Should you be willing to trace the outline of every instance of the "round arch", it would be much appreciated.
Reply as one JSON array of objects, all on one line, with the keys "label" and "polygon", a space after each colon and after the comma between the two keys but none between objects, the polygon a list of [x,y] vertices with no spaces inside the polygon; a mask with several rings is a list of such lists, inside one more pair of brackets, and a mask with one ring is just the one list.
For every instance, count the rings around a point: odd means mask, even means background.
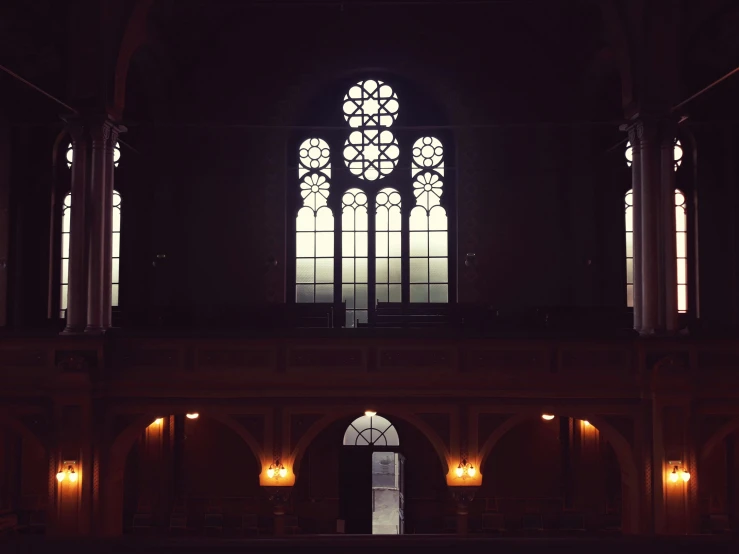
[{"label": "round arch", "polygon": [[[310,444],[318,435],[336,421],[356,415],[357,411],[356,407],[333,410],[326,414],[312,425],[298,441],[290,454],[289,459],[293,467],[293,472],[297,474],[302,457]],[[392,418],[398,418],[416,427],[430,442],[439,457],[444,474],[448,473],[451,460],[450,453],[437,433],[427,424],[414,414],[400,410],[390,408],[380,410],[379,412]]]},{"label": "round arch", "polygon": [[32,431],[24,424],[16,418],[10,415],[0,413],[0,427],[4,428],[15,433],[27,441],[36,455],[40,456],[46,456],[49,450],[47,445]]},{"label": "round arch", "polygon": [[706,461],[712,452],[719,444],[723,440],[729,435],[738,430],[739,430],[739,416],[737,416],[720,426],[705,442],[702,446],[700,452],[700,461]]},{"label": "round arch", "polygon": [[[141,434],[153,421],[161,416],[161,412],[143,415],[137,418],[115,437],[108,450],[108,460],[107,471],[103,474],[105,492],[102,496],[104,505],[104,518],[101,533],[105,536],[118,536],[122,534],[123,505],[123,493],[126,459],[135,442]],[[228,427],[243,439],[249,447],[257,462],[260,470],[264,462],[264,455],[263,450],[252,434],[230,416],[217,411],[202,410],[198,412],[201,416],[217,421]],[[182,413],[177,410],[161,410],[176,413]]]},{"label": "round arch", "polygon": [[[622,434],[600,417],[596,415],[554,411],[555,415],[587,420],[600,431],[612,447],[618,460],[621,471],[622,481],[626,486],[623,502],[626,508],[623,512],[622,531],[631,534],[639,532],[640,522],[639,482],[637,468],[632,448]],[[499,440],[512,429],[527,421],[541,417],[541,411],[520,413],[510,417],[495,429],[493,433],[489,436],[480,449],[480,456],[479,467],[482,468],[486,460]]]}]

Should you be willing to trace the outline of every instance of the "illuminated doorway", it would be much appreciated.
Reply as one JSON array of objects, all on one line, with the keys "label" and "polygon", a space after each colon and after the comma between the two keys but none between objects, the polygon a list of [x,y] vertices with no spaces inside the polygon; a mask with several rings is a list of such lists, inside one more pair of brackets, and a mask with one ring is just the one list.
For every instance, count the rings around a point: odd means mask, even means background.
[{"label": "illuminated doorway", "polygon": [[365,416],[359,417],[350,424],[344,435],[340,469],[340,515],[344,525],[344,532],[354,534],[404,534],[404,456],[398,452],[399,442],[397,431],[390,421],[370,412]]}]

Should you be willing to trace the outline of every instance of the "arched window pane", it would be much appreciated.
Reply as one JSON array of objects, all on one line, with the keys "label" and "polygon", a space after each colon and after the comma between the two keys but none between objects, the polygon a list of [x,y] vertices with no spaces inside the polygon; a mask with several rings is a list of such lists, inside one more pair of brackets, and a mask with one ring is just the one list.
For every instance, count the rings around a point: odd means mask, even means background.
[{"label": "arched window pane", "polygon": [[66,313],[68,298],[69,260],[69,256],[71,220],[71,193],[67,193],[64,198],[62,210],[61,254],[60,300],[60,318],[66,317]]},{"label": "arched window pane", "polygon": [[[688,269],[687,250],[687,212],[684,194],[677,188],[675,191],[676,243],[677,283],[677,297],[678,313],[687,313],[687,273]],[[633,243],[633,193],[630,189],[625,196],[626,259],[627,307],[633,307],[634,266]]]},{"label": "arched window pane", "polygon": [[401,235],[402,228],[401,199],[399,192],[391,188],[384,188],[377,194],[376,203],[376,302],[402,302]]},{"label": "arched window pane", "polygon": [[448,227],[446,211],[440,204],[443,188],[444,163],[443,158],[443,147],[440,141],[433,137],[423,137],[414,143],[413,150],[412,175],[414,179],[413,187],[416,205],[411,212],[409,223],[409,238],[410,302],[448,303]]},{"label": "arched window pane", "polygon": [[[676,171],[680,167],[682,163],[683,153],[681,142],[676,138],[674,142],[674,166]],[[626,144],[625,153],[626,162],[628,167],[631,167],[633,160],[633,148],[629,140]]]},{"label": "arched window pane", "polygon": [[366,323],[368,319],[368,290],[369,286],[368,263],[368,224],[367,195],[359,189],[352,188],[345,193],[342,199],[342,301],[346,302],[346,327],[357,327],[359,323]]},{"label": "arched window pane", "polygon": [[117,307],[119,304],[120,265],[120,247],[121,225],[121,196],[118,191],[114,190],[113,195],[112,220],[112,279],[111,302],[111,307]]},{"label": "arched window pane", "polygon": [[330,189],[331,166],[329,145],[321,139],[311,138],[304,141],[298,149],[299,159],[298,175],[300,179],[300,193],[303,200],[303,207],[299,210],[296,221],[296,303],[332,303],[334,287],[334,219],[332,211],[327,205]]},{"label": "arched window pane", "polygon": [[392,423],[385,418],[380,416],[367,416],[366,415],[358,418],[351,423],[347,429],[344,436],[343,441],[343,446],[365,446],[369,445],[382,446],[399,446],[399,437],[397,431]]}]

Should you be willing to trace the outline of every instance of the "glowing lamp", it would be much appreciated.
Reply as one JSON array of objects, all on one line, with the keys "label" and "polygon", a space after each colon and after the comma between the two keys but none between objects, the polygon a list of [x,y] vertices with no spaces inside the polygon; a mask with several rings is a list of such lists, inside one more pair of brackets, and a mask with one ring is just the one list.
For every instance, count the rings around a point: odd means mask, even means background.
[{"label": "glowing lamp", "polygon": [[61,483],[65,478],[66,473],[62,470],[60,470],[56,475],[56,477],[57,481]]},{"label": "glowing lamp", "polygon": [[287,469],[282,465],[279,459],[276,459],[268,468],[266,473],[268,478],[278,480],[287,476]]},{"label": "glowing lamp", "polygon": [[669,477],[670,481],[674,483],[676,483],[678,480],[678,468],[679,467],[675,466]]},{"label": "glowing lamp", "polygon": [[374,417],[377,413],[376,411],[372,410],[366,410],[365,412],[365,416],[370,417]]},{"label": "glowing lamp", "polygon": [[78,475],[70,465],[69,475],[69,479],[71,483],[73,483],[77,482],[78,478]]},{"label": "glowing lamp", "polygon": [[583,420],[583,424],[586,426],[590,426],[590,424],[588,420]]},{"label": "glowing lamp", "polygon": [[77,462],[63,462],[67,467],[66,469],[62,469],[56,474],[56,478],[59,483],[62,483],[66,478],[72,483],[77,483],[79,475],[75,471],[72,464]]},{"label": "glowing lamp", "polygon": [[268,478],[273,478],[275,474],[275,471],[271,464],[270,466],[267,470],[267,474]]},{"label": "glowing lamp", "polygon": [[554,419],[555,416],[550,414],[542,414],[542,419],[546,421],[550,421]]},{"label": "glowing lamp", "polygon": [[476,473],[476,469],[472,466],[470,466],[467,471],[467,472],[470,477],[474,477]]},{"label": "glowing lamp", "polygon": [[458,467],[454,470],[458,478],[467,479],[475,476],[476,470],[473,465],[466,460],[466,458],[463,458]]},{"label": "glowing lamp", "polygon": [[689,471],[682,467],[682,461],[669,461],[668,465],[673,467],[672,471],[669,475],[669,480],[673,483],[677,483],[681,478],[686,484],[690,479],[691,475]]},{"label": "glowing lamp", "polygon": [[279,475],[282,479],[283,478],[287,475],[287,469],[281,466],[279,470]]},{"label": "glowing lamp", "polygon": [[682,477],[683,481],[687,483],[690,479],[691,475],[688,471],[683,471],[682,473]]},{"label": "glowing lamp", "polygon": [[459,467],[457,467],[455,471],[457,476],[457,477],[461,478],[462,477],[464,473],[464,469],[460,463]]},{"label": "glowing lamp", "polygon": [[154,420],[153,424],[160,425],[162,424],[163,420],[163,418],[158,418]]},{"label": "glowing lamp", "polygon": [[199,413],[190,413],[186,414],[186,416],[187,418],[193,420],[198,418],[199,417]]}]

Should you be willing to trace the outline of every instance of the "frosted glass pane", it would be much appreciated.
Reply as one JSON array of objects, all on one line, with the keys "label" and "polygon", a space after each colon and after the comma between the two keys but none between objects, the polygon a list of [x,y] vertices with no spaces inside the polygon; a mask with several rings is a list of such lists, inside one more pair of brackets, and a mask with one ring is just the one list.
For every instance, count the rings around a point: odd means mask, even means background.
[{"label": "frosted glass pane", "polygon": [[627,264],[626,277],[627,283],[629,283],[633,284],[634,282],[633,259],[629,258],[631,259],[627,259]]},{"label": "frosted glass pane", "polygon": [[64,284],[68,284],[69,280],[69,261],[65,259],[66,260],[62,260],[61,267],[62,265],[62,270],[61,283]]},{"label": "frosted glass pane", "polygon": [[333,283],[333,259],[318,259],[315,261],[316,267],[316,283]]},{"label": "frosted glass pane", "polygon": [[409,223],[409,228],[411,231],[422,230],[428,230],[428,219],[427,214],[425,209],[421,207],[417,207],[412,210]]},{"label": "frosted glass pane", "polygon": [[626,256],[629,257],[633,257],[633,233],[629,232],[626,235]]},{"label": "frosted glass pane", "polygon": [[388,232],[376,232],[376,257],[388,257]]},{"label": "frosted glass pane", "polygon": [[316,285],[315,290],[315,302],[320,303],[333,303],[333,285]]},{"label": "frosted glass pane", "polygon": [[68,286],[66,285],[62,285],[61,287],[60,300],[60,307],[63,311],[67,308],[67,304]]},{"label": "frosted glass pane", "polygon": [[687,258],[687,233],[676,233],[676,249],[678,258]]},{"label": "frosted glass pane", "polygon": [[378,258],[376,261],[376,283],[388,283],[388,260],[385,258]]},{"label": "frosted glass pane", "polygon": [[351,257],[355,255],[354,240],[354,233],[350,232],[342,232],[342,255],[345,257]]},{"label": "frosted glass pane", "polygon": [[312,303],[314,300],[314,289],[313,285],[296,285],[296,302],[301,303]]},{"label": "frosted glass pane", "polygon": [[633,307],[633,285],[629,284],[628,286],[627,284],[627,307]]},{"label": "frosted glass pane", "polygon": [[389,302],[388,287],[384,285],[376,285],[376,302]]},{"label": "frosted glass pane", "polygon": [[70,218],[71,211],[70,209],[66,209],[62,217],[62,232],[66,233],[70,232],[70,228],[71,216]]},{"label": "frosted glass pane", "polygon": [[316,221],[316,230],[325,231],[333,231],[334,227],[333,214],[329,208],[324,207],[324,208],[319,209],[315,217]]},{"label": "frosted glass pane", "polygon": [[112,238],[112,256],[115,257],[120,257],[120,233],[113,233]]},{"label": "frosted glass pane", "polygon": [[346,258],[342,260],[342,283],[354,283],[354,258]]},{"label": "frosted glass pane", "polygon": [[[352,424],[347,429],[344,436],[343,441],[343,445],[350,446],[354,446],[358,436],[358,432]],[[362,430],[361,426],[359,429]]]},{"label": "frosted glass pane", "polygon": [[298,258],[312,258],[314,255],[314,233],[310,232],[298,232],[296,235],[296,254]]},{"label": "frosted glass pane", "polygon": [[438,206],[432,209],[429,216],[429,230],[447,230],[447,223],[446,212],[442,207]]},{"label": "frosted glass pane", "polygon": [[678,311],[681,313],[685,313],[687,310],[687,285],[678,285]]},{"label": "frosted glass pane", "polygon": [[355,230],[366,231],[368,230],[368,221],[367,210],[365,206],[361,206],[356,209]]},{"label": "frosted glass pane", "polygon": [[410,302],[428,302],[428,285],[410,285]]},{"label": "frosted glass pane", "polygon": [[346,318],[345,327],[350,328],[354,328],[355,326],[355,313],[352,309],[351,311],[347,310],[346,314]]},{"label": "frosted glass pane", "polygon": [[296,283],[314,283],[314,259],[297,259],[296,262]]},{"label": "frosted glass pane", "polygon": [[389,288],[389,302],[402,302],[402,292],[401,285],[391,285],[387,288]]},{"label": "frosted glass pane", "polygon": [[410,261],[410,283],[424,283],[428,282],[428,259],[415,259],[411,258]]},{"label": "frosted glass pane", "polygon": [[112,232],[119,232],[121,229],[121,212],[120,208],[112,208]]},{"label": "frosted glass pane", "polygon": [[389,282],[394,283],[401,283],[401,259],[389,259]]},{"label": "frosted glass pane", "polygon": [[391,232],[389,238],[389,256],[401,256],[402,240],[400,232]]},{"label": "frosted glass pane", "polygon": [[447,256],[448,252],[448,246],[447,231],[433,231],[429,233],[429,256]]},{"label": "frosted glass pane", "polygon": [[315,255],[318,257],[329,257],[333,258],[334,254],[334,237],[333,232],[324,232],[316,232],[316,250]]},{"label": "frosted glass pane", "polygon": [[113,286],[112,284],[111,295],[111,306],[116,307],[119,305],[119,285],[115,284]]},{"label": "frosted glass pane", "polygon": [[342,229],[345,231],[349,231],[354,230],[355,220],[355,216],[354,209],[350,207],[344,207],[342,214]]},{"label": "frosted glass pane", "polygon": [[387,209],[383,207],[379,207],[377,211],[376,222],[376,230],[388,230],[388,213]]},{"label": "frosted glass pane", "polygon": [[361,311],[355,311],[355,318],[357,323],[357,327],[360,323],[367,323],[368,319],[368,312],[365,310]]},{"label": "frosted glass pane", "polygon": [[368,309],[368,285],[356,285],[355,290],[355,308],[360,309]]},{"label": "frosted glass pane", "polygon": [[342,285],[342,301],[346,302],[346,306],[347,310],[354,308],[354,285]]},{"label": "frosted glass pane", "polygon": [[117,259],[112,259],[112,263],[111,267],[112,273],[112,283],[120,283],[119,272],[120,263],[120,259],[115,258]]},{"label": "frosted glass pane", "polygon": [[429,301],[433,303],[444,303],[448,302],[448,285],[430,285],[430,297]]},{"label": "frosted glass pane", "polygon": [[356,282],[360,283],[364,283],[368,282],[368,260],[365,258],[356,258],[355,273]]},{"label": "frosted glass pane", "polygon": [[633,231],[633,208],[631,207],[627,207],[625,213],[625,228],[627,232]]},{"label": "frosted glass pane", "polygon": [[390,208],[389,217],[389,230],[396,231],[400,231],[402,228],[402,217],[401,210],[399,206],[394,206]]},{"label": "frosted glass pane", "polygon": [[677,284],[687,284],[687,264],[685,259],[677,259]]},{"label": "frosted glass pane", "polygon": [[302,208],[298,213],[296,224],[296,231],[313,231],[315,228],[315,216],[313,211],[309,208]]},{"label": "frosted glass pane", "polygon": [[419,256],[428,256],[428,232],[410,232],[410,256],[414,257]]},{"label": "frosted glass pane", "polygon": [[356,236],[355,247],[356,251],[355,255],[358,257],[366,257],[368,254],[368,232],[355,232]]},{"label": "frosted glass pane", "polygon": [[67,258],[69,257],[69,241],[70,235],[66,233],[62,235],[62,257]]},{"label": "frosted glass pane", "polygon": [[430,282],[439,283],[444,283],[448,282],[448,263],[446,258],[433,258],[429,260]]},{"label": "frosted glass pane", "polygon": [[684,209],[678,206],[675,213],[676,221],[676,231],[680,232],[681,231],[686,231],[686,217]]}]

